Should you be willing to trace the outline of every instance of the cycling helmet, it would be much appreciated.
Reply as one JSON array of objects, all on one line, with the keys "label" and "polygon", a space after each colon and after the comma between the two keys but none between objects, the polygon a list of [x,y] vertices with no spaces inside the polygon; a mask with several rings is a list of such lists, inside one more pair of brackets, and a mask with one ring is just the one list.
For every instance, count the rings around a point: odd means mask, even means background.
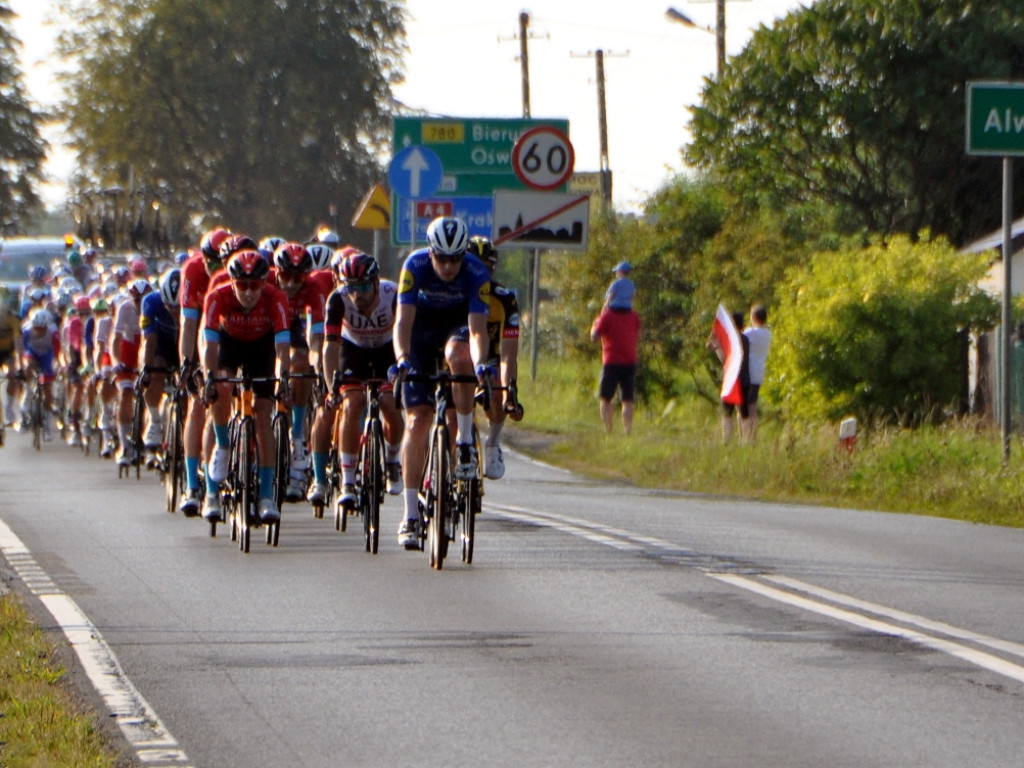
[{"label": "cycling helmet", "polygon": [[133,280],[132,280],[128,287],[128,293],[132,300],[135,301],[139,300],[147,294],[152,291],[152,287],[148,280],[138,278]]},{"label": "cycling helmet", "polygon": [[124,285],[131,276],[131,271],[127,265],[117,265],[112,268],[111,273],[119,285]]},{"label": "cycling helmet", "polygon": [[82,255],[79,251],[75,250],[71,250],[67,255],[67,262],[71,267],[75,267],[81,265],[82,261]]},{"label": "cycling helmet", "polygon": [[172,307],[178,305],[181,280],[181,270],[177,268],[172,268],[161,275],[159,287],[162,302],[167,306]]},{"label": "cycling helmet", "polygon": [[331,269],[335,272],[337,272],[348,257],[361,251],[358,249],[350,245],[346,245],[334,251],[330,264]]},{"label": "cycling helmet", "polygon": [[467,227],[460,219],[453,217],[437,217],[428,226],[426,234],[427,243],[432,253],[445,256],[460,256],[464,254],[467,248],[469,239]]},{"label": "cycling helmet", "polygon": [[481,236],[472,236],[469,241],[468,252],[478,258],[488,266],[493,267],[497,261],[497,251],[492,242],[487,237]]},{"label": "cycling helmet", "polygon": [[337,248],[340,244],[340,239],[336,232],[325,228],[319,231],[317,237],[318,242],[329,246],[332,248]]},{"label": "cycling helmet", "polygon": [[29,301],[33,304],[39,303],[47,299],[50,295],[48,290],[43,287],[36,286],[29,291],[28,296]]},{"label": "cycling helmet", "polygon": [[279,245],[273,255],[273,262],[279,273],[304,274],[312,270],[313,266],[313,260],[306,248],[299,243],[286,242]]},{"label": "cycling helmet", "polygon": [[373,256],[357,251],[346,258],[341,263],[338,269],[338,276],[342,283],[364,283],[373,281],[379,277],[379,265]]},{"label": "cycling helmet", "polygon": [[180,267],[189,259],[190,255],[188,251],[180,251],[174,255],[172,260],[174,264]]},{"label": "cycling helmet", "polygon": [[30,316],[30,324],[32,328],[46,328],[53,324],[53,318],[50,312],[45,309],[35,309]]},{"label": "cycling helmet", "polygon": [[80,296],[75,299],[74,304],[75,310],[80,314],[85,314],[90,312],[91,306],[89,298],[86,296]]},{"label": "cycling helmet", "polygon": [[33,264],[28,269],[28,277],[33,282],[42,282],[46,280],[49,274],[47,270],[43,265]]},{"label": "cycling helmet", "polygon": [[314,269],[320,270],[329,268],[334,251],[330,246],[322,243],[313,243],[306,246],[306,249],[310,256],[313,262]]},{"label": "cycling helmet", "polygon": [[258,251],[257,243],[248,236],[239,234],[240,235],[231,235],[224,239],[220,246],[219,257],[222,261],[226,261],[237,252],[244,250],[253,250]]},{"label": "cycling helmet", "polygon": [[264,257],[254,248],[241,250],[233,255],[227,265],[228,274],[232,280],[250,279],[255,280],[262,280],[266,278],[269,272],[269,265]]},{"label": "cycling helmet", "polygon": [[218,259],[221,245],[231,234],[227,229],[221,228],[215,228],[204,234],[200,243],[200,249],[205,257],[209,259]]},{"label": "cycling helmet", "polygon": [[62,312],[72,305],[73,301],[73,295],[70,291],[64,290],[59,290],[55,298],[55,304],[58,310],[62,311]]},{"label": "cycling helmet", "polygon": [[269,252],[272,257],[280,246],[288,242],[285,238],[278,236],[267,236],[260,240],[258,249],[262,252]]},{"label": "cycling helmet", "polygon": [[92,264],[96,259],[98,255],[98,252],[95,248],[89,247],[82,254],[83,257],[87,264]]},{"label": "cycling helmet", "polygon": [[149,273],[148,265],[141,257],[135,257],[129,263],[129,268],[132,274],[138,277],[146,277]]},{"label": "cycling helmet", "polygon": [[106,298],[102,296],[100,296],[93,299],[91,302],[92,311],[95,313],[107,312],[110,308]]}]

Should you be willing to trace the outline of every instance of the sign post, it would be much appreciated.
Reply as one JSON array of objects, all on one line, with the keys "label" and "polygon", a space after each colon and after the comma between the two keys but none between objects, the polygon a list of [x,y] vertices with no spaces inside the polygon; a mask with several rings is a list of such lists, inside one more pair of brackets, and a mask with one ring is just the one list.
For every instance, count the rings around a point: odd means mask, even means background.
[{"label": "sign post", "polygon": [[1012,427],[1011,396],[1012,260],[1013,181],[1012,174],[1012,157],[1024,155],[1024,83],[993,81],[967,82],[966,150],[968,154],[1001,156],[1003,183],[1002,208],[1003,227],[1002,248],[1003,271],[1002,336],[1000,351],[1002,365],[1001,380],[1000,417],[1003,463],[1009,460]]}]

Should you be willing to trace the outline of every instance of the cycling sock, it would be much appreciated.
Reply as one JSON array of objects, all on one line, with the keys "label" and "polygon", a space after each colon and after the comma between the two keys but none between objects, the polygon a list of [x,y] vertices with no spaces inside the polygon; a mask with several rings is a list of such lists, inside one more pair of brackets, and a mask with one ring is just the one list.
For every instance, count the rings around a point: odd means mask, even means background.
[{"label": "cycling sock", "polygon": [[189,489],[196,489],[200,487],[199,476],[199,471],[200,459],[197,457],[185,457],[186,484]]},{"label": "cycling sock", "polygon": [[207,495],[215,495],[219,493],[219,485],[210,479],[208,472],[206,478],[206,487]]},{"label": "cycling sock", "polygon": [[342,480],[343,484],[355,484],[355,471],[358,458],[357,454],[341,453],[341,465],[343,477]]},{"label": "cycling sock", "polygon": [[328,452],[313,451],[312,456],[312,460],[314,476],[314,481],[323,484],[327,484],[327,468],[329,457]]},{"label": "cycling sock", "polygon": [[500,441],[500,434],[503,428],[504,422],[489,422],[489,429],[486,444],[487,447],[495,447],[499,445]]},{"label": "cycling sock", "polygon": [[466,414],[458,413],[456,419],[457,427],[456,444],[469,444],[473,442],[472,436],[473,434],[473,411]]},{"label": "cycling sock", "polygon": [[216,442],[218,448],[230,448],[230,441],[229,426],[226,422],[224,425],[220,425],[214,424],[214,430]]},{"label": "cycling sock", "polygon": [[159,406],[152,406],[146,405],[151,424],[152,423],[162,424],[162,415]]},{"label": "cycling sock", "polygon": [[403,492],[404,506],[405,513],[404,520],[418,520],[418,489],[406,487]]},{"label": "cycling sock", "polygon": [[398,463],[400,459],[401,442],[394,444],[389,443],[385,441],[386,463]]},{"label": "cycling sock", "polygon": [[292,406],[292,413],[291,436],[293,440],[302,441],[303,437],[305,418],[306,406]]},{"label": "cycling sock", "polygon": [[117,424],[117,432],[121,447],[126,450],[130,444],[130,439],[131,423],[126,424],[119,422]]},{"label": "cycling sock", "polygon": [[272,465],[267,467],[259,466],[259,499],[265,499],[273,498],[274,466]]}]

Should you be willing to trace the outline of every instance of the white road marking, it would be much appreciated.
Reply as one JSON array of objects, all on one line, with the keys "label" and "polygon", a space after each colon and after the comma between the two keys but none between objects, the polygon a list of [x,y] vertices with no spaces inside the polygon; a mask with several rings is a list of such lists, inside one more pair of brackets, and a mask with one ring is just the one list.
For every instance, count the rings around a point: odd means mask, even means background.
[{"label": "white road marking", "polygon": [[[966,641],[1024,659],[1024,645],[995,638],[815,586],[781,575],[761,574],[756,576],[701,568],[710,577],[768,598],[882,634],[899,637],[924,647],[945,653],[977,666],[1024,683],[1024,666],[946,638]],[[659,550],[675,555],[698,555],[695,551],[658,538],[633,534],[624,530],[568,516],[515,506],[485,504],[485,510],[493,515],[529,524],[548,527],[620,550],[631,551],[650,551],[657,556]],[[880,620],[871,616],[887,618],[932,634]],[[821,598],[814,601],[805,595]],[[837,606],[842,606],[859,611],[848,610]]]},{"label": "white road marking", "polygon": [[179,768],[191,768],[189,758],[124,672],[115,655],[97,629],[71,597],[63,593],[36,562],[25,545],[4,522],[0,519],[0,551],[33,594],[38,597],[59,625],[87,675],[139,760],[148,766],[163,766]]}]

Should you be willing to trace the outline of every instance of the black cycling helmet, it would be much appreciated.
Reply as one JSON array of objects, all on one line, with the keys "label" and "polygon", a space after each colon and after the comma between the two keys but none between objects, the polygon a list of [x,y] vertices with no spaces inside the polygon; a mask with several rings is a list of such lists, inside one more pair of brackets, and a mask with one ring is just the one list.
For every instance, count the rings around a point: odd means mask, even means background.
[{"label": "black cycling helmet", "polygon": [[366,283],[371,282],[379,277],[379,265],[373,256],[360,252],[356,252],[347,256],[339,265],[337,271],[339,280],[343,283]]},{"label": "black cycling helmet", "polygon": [[493,268],[497,261],[497,251],[490,239],[483,236],[472,236],[469,241],[469,245],[467,251],[478,258],[488,266]]}]

